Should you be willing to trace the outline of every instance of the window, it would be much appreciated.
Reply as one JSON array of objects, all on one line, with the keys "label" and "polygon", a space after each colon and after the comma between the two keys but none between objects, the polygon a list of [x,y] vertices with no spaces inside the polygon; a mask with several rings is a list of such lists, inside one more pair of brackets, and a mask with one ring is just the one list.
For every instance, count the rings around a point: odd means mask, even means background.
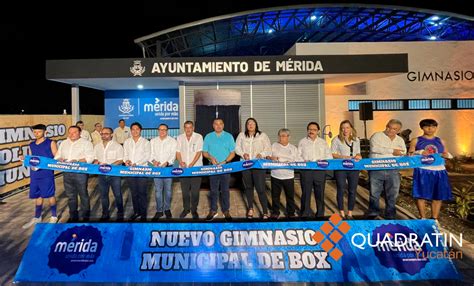
[{"label": "window", "polygon": [[376,109],[374,104],[375,104],[376,101],[366,100],[349,100],[349,111],[358,111],[359,109],[359,104],[362,103],[372,102],[373,103],[373,107],[374,111]]},{"label": "window", "polygon": [[381,100],[376,102],[376,110],[403,110],[403,100]]},{"label": "window", "polygon": [[474,99],[457,99],[457,108],[460,109],[474,109]]},{"label": "window", "polygon": [[435,101],[435,99],[431,101],[431,105],[432,109],[451,109],[452,107],[451,100],[449,99],[439,99],[441,100],[436,99]]},{"label": "window", "polygon": [[408,100],[408,109],[411,110],[423,110],[430,109],[430,100]]},{"label": "window", "polygon": [[447,110],[470,109],[474,109],[474,98],[462,99],[438,99],[410,99],[376,100],[349,100],[348,105],[349,111],[359,111],[359,103],[369,102],[373,102],[373,110],[376,111],[399,110],[399,111],[406,110]]}]

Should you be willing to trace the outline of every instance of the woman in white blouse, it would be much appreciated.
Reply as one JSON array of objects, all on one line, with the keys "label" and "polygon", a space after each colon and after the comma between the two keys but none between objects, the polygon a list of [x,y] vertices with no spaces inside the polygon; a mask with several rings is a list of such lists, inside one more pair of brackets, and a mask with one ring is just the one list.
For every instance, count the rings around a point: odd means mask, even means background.
[{"label": "woman in white blouse", "polygon": [[[339,210],[342,217],[350,220],[353,219],[352,213],[355,203],[355,197],[356,195],[359,177],[359,170],[339,170],[334,172],[336,180],[337,192],[337,201]],[[359,160],[362,158],[360,148],[360,141],[357,137],[357,133],[352,124],[349,120],[345,120],[340,123],[339,131],[339,135],[332,140],[331,149],[333,158],[338,159],[348,159]],[[347,216],[345,216],[343,199],[344,197],[344,193],[347,188],[348,194],[348,211]]]},{"label": "woman in white blouse", "polygon": [[[264,133],[259,130],[257,121],[253,118],[247,118],[245,125],[245,131],[239,134],[236,140],[236,146],[235,150],[236,154],[240,156],[242,161],[243,160],[261,159],[271,155],[272,151],[269,137]],[[253,218],[254,213],[253,206],[254,188],[255,186],[263,210],[262,219],[268,219],[268,201],[265,193],[266,189],[265,180],[266,170],[262,169],[252,169],[250,170],[246,170],[242,172],[243,182],[248,204],[247,218]]]}]

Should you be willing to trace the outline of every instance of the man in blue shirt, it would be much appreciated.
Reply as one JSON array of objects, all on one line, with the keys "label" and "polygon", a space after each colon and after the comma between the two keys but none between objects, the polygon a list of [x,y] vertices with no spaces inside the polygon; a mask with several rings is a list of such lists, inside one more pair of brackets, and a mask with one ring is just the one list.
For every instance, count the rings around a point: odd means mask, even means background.
[{"label": "man in blue shirt", "polygon": [[[213,127],[214,131],[205,136],[203,148],[203,156],[209,160],[214,165],[222,165],[230,162],[235,156],[235,141],[231,134],[223,130],[224,128],[224,121],[217,117],[213,122]],[[229,188],[230,174],[223,174],[221,175],[216,175],[210,176],[210,186],[211,208],[206,220],[213,220],[217,215],[217,203],[219,196],[219,190],[222,196],[221,203],[221,210],[223,211],[225,219],[229,221],[232,219],[229,209],[230,209],[230,199]]]}]

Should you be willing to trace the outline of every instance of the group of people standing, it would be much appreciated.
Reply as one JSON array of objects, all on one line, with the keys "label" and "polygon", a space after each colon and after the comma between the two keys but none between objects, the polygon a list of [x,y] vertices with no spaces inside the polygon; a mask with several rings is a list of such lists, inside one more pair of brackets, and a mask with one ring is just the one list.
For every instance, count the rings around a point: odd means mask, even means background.
[{"label": "group of people standing", "polygon": [[[353,124],[348,120],[341,121],[338,136],[332,140],[331,147],[319,136],[320,128],[318,122],[308,122],[307,127],[307,136],[301,139],[296,147],[290,143],[290,129],[283,128],[278,131],[278,142],[271,144],[269,137],[259,129],[256,119],[248,118],[245,124],[245,130],[239,134],[235,141],[232,135],[224,130],[224,121],[217,117],[213,122],[213,131],[203,137],[194,131],[194,124],[191,120],[184,123],[184,132],[175,139],[168,135],[168,127],[165,123],[158,126],[158,136],[150,140],[141,137],[142,125],[136,121],[128,128],[122,119],[115,131],[96,122],[94,133],[84,132],[82,122],[68,128],[68,138],[57,147],[55,143],[45,137],[46,126],[41,124],[32,127],[36,140],[30,143],[31,154],[54,158],[60,161],[115,165],[168,167],[177,162],[182,169],[202,165],[204,157],[213,165],[221,165],[231,162],[237,154],[241,160],[266,159],[282,162],[313,161],[332,159],[345,159],[358,160],[362,159],[360,142]],[[286,197],[286,217],[291,218],[296,216],[294,169],[271,169],[271,195],[272,201],[270,210],[266,194],[266,169],[252,169],[242,171],[242,177],[248,208],[246,215],[248,219],[254,218],[254,190],[256,190],[262,208],[261,219],[279,219],[281,206],[280,196],[283,189]],[[413,194],[417,201],[421,219],[425,217],[425,200],[432,200],[432,217],[437,219],[442,200],[452,199],[446,170],[442,167],[415,169]],[[394,219],[396,212],[395,205],[400,185],[400,176],[398,170],[377,170],[369,172],[370,184],[370,201],[367,216],[371,218],[380,215],[379,203],[381,194],[385,191],[385,219]],[[324,196],[326,181],[326,172],[321,170],[299,170],[302,193],[299,215],[304,218],[315,216],[322,218],[325,214]],[[64,172],[63,179],[65,192],[68,198],[69,222],[79,221],[78,201],[79,197],[82,220],[87,222],[90,216],[90,204],[87,188],[88,174]],[[398,135],[403,125],[399,120],[393,119],[387,123],[385,130],[374,134],[370,140],[370,157],[381,158],[403,156],[407,154],[405,143]],[[39,170],[31,168],[30,198],[36,200],[35,217],[23,227],[29,227],[40,221],[43,199],[49,199],[52,212],[51,222],[57,222],[54,194],[54,172],[49,170]],[[359,175],[359,170],[338,170],[333,173],[336,180],[338,209],[343,218],[350,220],[354,209]],[[231,174],[210,175],[210,210],[205,220],[213,220],[218,214],[218,200],[225,219],[231,221],[229,185]],[[408,155],[441,153],[444,158],[449,156],[443,141],[435,136],[437,123],[433,118],[420,121],[423,135],[413,140]],[[99,175],[102,210],[101,221],[110,220],[109,205],[109,189],[112,189],[117,210],[117,221],[124,221],[124,209],[121,178],[116,176]],[[126,177],[133,203],[133,213],[128,219],[147,221],[147,194],[149,177]],[[199,219],[198,208],[201,177],[181,177],[180,181],[183,197],[183,209],[179,217],[184,218],[190,214],[193,219]],[[156,212],[152,220],[157,221],[162,217],[171,218],[172,178],[154,178]],[[316,203],[316,214],[311,210],[311,197],[313,193]],[[344,207],[344,192],[348,193],[347,214]]]}]

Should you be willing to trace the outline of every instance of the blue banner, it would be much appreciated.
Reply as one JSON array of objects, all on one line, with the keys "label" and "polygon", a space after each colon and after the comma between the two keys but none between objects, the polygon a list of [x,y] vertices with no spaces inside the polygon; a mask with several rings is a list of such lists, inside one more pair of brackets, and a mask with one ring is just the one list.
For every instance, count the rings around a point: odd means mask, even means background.
[{"label": "blue banner", "polygon": [[154,177],[173,177],[206,176],[238,172],[245,170],[254,168],[259,169],[294,169],[317,170],[368,170],[397,169],[414,168],[426,166],[431,166],[444,165],[444,159],[438,154],[434,154],[427,156],[420,156],[368,159],[363,159],[359,161],[340,159],[322,160],[315,162],[296,162],[284,163],[267,160],[254,160],[234,162],[222,165],[211,165],[187,168],[171,167],[164,168],[149,166],[136,166],[130,167],[118,165],[102,165],[90,164],[79,162],[62,162],[49,158],[38,156],[25,156],[24,165],[38,168],[77,173],[83,173],[126,177],[127,176]]},{"label": "blue banner", "polygon": [[375,221],[342,221],[338,215],[333,215],[328,222],[307,222],[197,223],[157,223],[135,224],[128,223],[114,224],[37,224],[15,278],[15,282],[129,282],[133,283],[150,282],[172,283],[189,282],[364,282],[407,280],[456,279],[460,278],[446,246],[447,241],[451,239],[440,233],[433,220]]},{"label": "blue banner", "polygon": [[105,91],[105,125],[113,128],[117,126],[120,119],[126,120],[129,126],[133,122],[140,122],[144,128],[157,128],[159,124],[166,124],[171,128],[179,128],[179,93],[178,89],[168,89],[164,90],[131,90]]}]

